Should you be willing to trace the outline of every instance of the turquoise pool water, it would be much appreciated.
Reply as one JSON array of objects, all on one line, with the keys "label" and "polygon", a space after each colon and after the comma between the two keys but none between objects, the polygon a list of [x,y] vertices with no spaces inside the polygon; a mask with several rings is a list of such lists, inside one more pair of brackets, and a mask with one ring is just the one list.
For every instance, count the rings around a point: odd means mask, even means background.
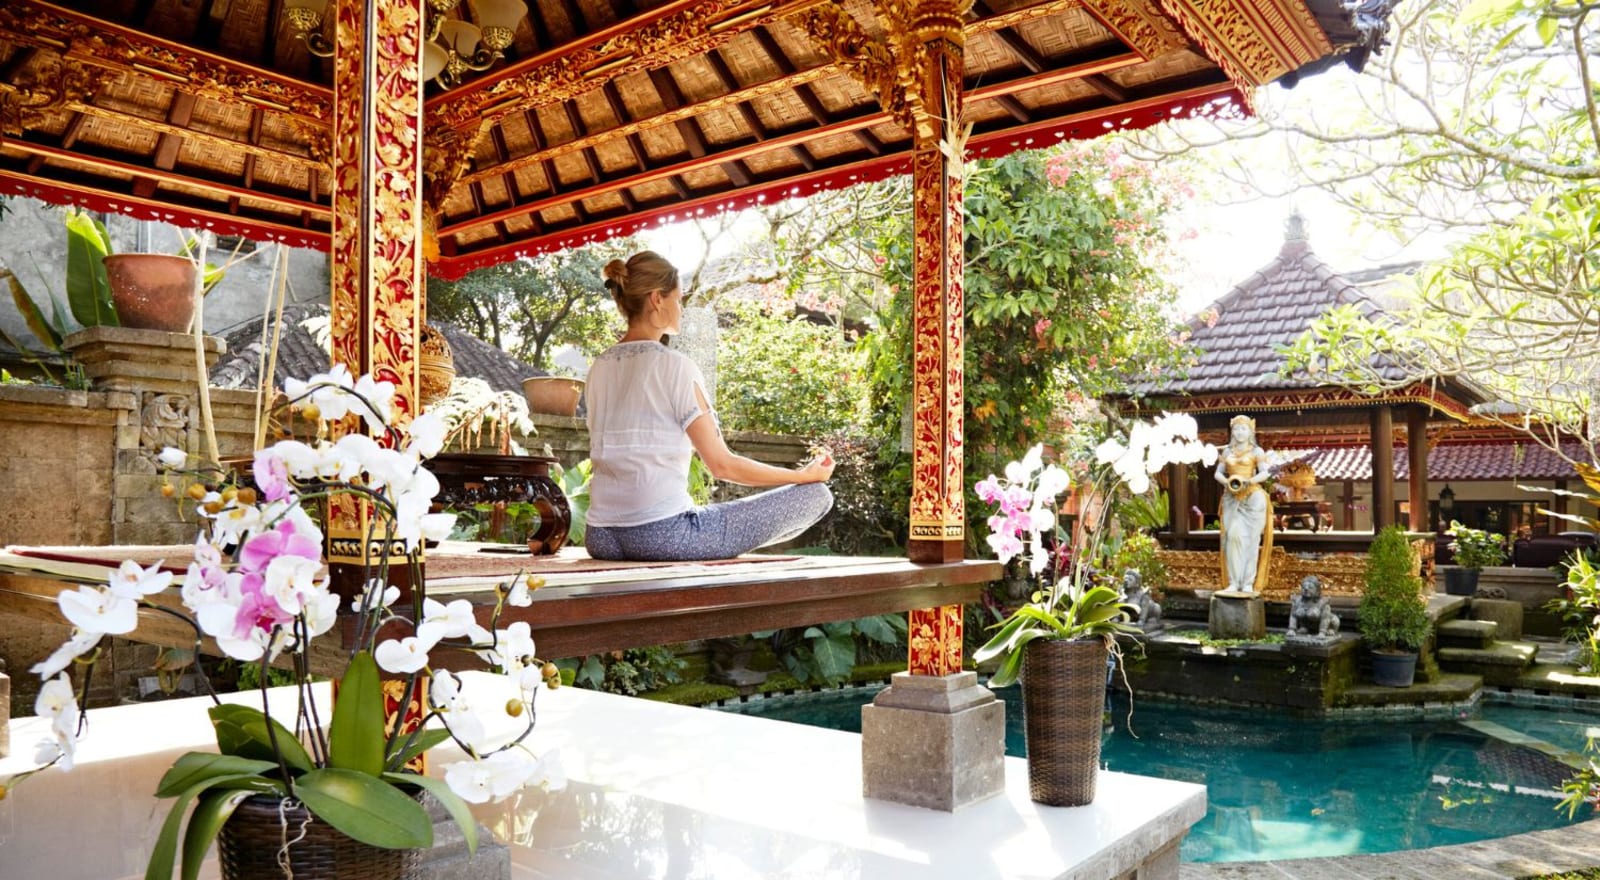
[{"label": "turquoise pool water", "polygon": [[[1496,724],[1571,750],[1581,749],[1589,728],[1600,728],[1600,717],[1487,705],[1471,720],[1483,719],[1490,734],[1457,722],[1317,721],[1144,701],[1135,704],[1130,734],[1125,705],[1117,709],[1102,744],[1102,765],[1112,770],[1207,784],[1209,810],[1183,843],[1182,858],[1190,862],[1222,862],[1376,853],[1462,843],[1561,826],[1590,817],[1586,809],[1573,820],[1554,808],[1567,767],[1538,752],[1492,736]],[[856,690],[760,701],[730,710],[776,719],[859,732],[859,706],[871,700],[871,691]],[[1007,752],[1025,755],[1016,687],[996,690],[1007,702]]]}]

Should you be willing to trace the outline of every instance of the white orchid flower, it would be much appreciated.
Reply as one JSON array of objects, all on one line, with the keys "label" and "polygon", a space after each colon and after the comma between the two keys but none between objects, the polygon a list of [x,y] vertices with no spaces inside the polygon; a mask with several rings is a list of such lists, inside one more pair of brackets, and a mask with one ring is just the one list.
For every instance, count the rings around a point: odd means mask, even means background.
[{"label": "white orchid flower", "polygon": [[1071,479],[1065,470],[1053,464],[1044,468],[1040,473],[1038,483],[1034,492],[1035,503],[1040,504],[1052,501],[1071,486]]},{"label": "white orchid flower", "polygon": [[94,648],[101,640],[102,634],[75,629],[69,639],[60,646],[47,658],[31,667],[29,671],[43,679],[48,679],[62,672],[74,661]]},{"label": "white orchid flower", "polygon": [[518,748],[496,752],[481,760],[460,762],[445,768],[445,781],[456,794],[469,803],[499,802],[522,788],[540,769],[538,761]]},{"label": "white orchid flower", "polygon": [[42,684],[35,702],[35,715],[50,720],[52,738],[41,743],[39,751],[40,763],[47,763],[60,757],[59,765],[62,770],[70,770],[73,764],[77,734],[81,712],[77,704],[70,680],[64,673]]},{"label": "white orchid flower", "polygon": [[314,596],[318,589],[317,575],[321,570],[321,563],[304,557],[285,554],[272,559],[263,575],[262,593],[271,597],[288,614],[300,614],[305,599]]},{"label": "white orchid flower", "polygon": [[476,620],[471,603],[468,599],[457,599],[447,605],[426,597],[423,602],[423,617],[417,628],[418,636],[436,643],[443,638],[460,638],[468,635],[476,624]]},{"label": "white orchid flower", "polygon": [[397,674],[408,674],[416,672],[428,666],[429,662],[429,652],[435,643],[424,638],[420,633],[415,636],[411,636],[400,639],[390,639],[378,644],[374,651],[374,659],[380,667],[386,671]]},{"label": "white orchid flower", "polygon": [[120,597],[135,600],[161,592],[171,585],[174,579],[173,573],[161,570],[161,561],[146,568],[131,560],[125,560],[109,578],[108,585],[112,593]]},{"label": "white orchid flower", "polygon": [[407,429],[410,436],[409,441],[405,448],[405,453],[417,459],[430,459],[442,450],[448,430],[448,425],[443,416],[435,412],[427,412],[413,419]]},{"label": "white orchid flower", "polygon": [[81,631],[98,634],[119,635],[131,632],[137,627],[137,603],[133,599],[118,595],[110,589],[100,589],[84,586],[72,591],[64,591],[58,594],[58,604],[64,616]]},{"label": "white orchid flower", "polygon": [[1008,481],[1015,484],[1024,484],[1042,467],[1042,456],[1043,448],[1042,444],[1037,444],[1030,448],[1021,461],[1016,461],[1008,463],[1005,469],[1005,474]]},{"label": "white orchid flower", "polygon": [[339,598],[337,594],[324,590],[303,600],[302,612],[310,638],[315,638],[331,630],[338,623]]}]

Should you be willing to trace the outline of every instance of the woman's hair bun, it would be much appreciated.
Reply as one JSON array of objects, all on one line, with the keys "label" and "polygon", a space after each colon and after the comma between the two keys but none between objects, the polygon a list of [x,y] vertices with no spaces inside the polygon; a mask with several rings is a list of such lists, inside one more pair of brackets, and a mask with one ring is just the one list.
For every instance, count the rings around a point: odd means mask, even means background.
[{"label": "woman's hair bun", "polygon": [[620,259],[613,259],[604,266],[602,274],[605,280],[614,284],[619,288],[625,287],[628,272],[626,263]]}]

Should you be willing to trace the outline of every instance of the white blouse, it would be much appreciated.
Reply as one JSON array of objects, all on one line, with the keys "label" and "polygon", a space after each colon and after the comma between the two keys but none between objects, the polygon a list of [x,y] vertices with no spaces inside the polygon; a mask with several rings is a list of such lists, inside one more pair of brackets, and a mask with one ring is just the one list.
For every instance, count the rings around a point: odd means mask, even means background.
[{"label": "white blouse", "polygon": [[653,522],[683,513],[694,506],[686,485],[693,447],[685,431],[696,418],[707,414],[696,397],[696,388],[709,400],[702,372],[691,359],[652,340],[619,343],[597,357],[589,372],[586,386],[592,470],[588,524],[596,526],[630,526]]}]

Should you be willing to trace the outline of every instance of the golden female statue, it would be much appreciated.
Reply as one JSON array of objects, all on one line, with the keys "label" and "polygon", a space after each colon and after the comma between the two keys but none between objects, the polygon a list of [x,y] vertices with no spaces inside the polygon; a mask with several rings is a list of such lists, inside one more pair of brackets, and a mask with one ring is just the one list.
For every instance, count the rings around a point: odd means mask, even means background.
[{"label": "golden female statue", "polygon": [[1228,591],[1261,592],[1267,582],[1272,539],[1272,514],[1270,497],[1260,484],[1269,477],[1266,452],[1255,442],[1255,421],[1241,414],[1230,421],[1230,442],[1219,457],[1214,477],[1224,488],[1220,506],[1220,540],[1223,583]]}]

